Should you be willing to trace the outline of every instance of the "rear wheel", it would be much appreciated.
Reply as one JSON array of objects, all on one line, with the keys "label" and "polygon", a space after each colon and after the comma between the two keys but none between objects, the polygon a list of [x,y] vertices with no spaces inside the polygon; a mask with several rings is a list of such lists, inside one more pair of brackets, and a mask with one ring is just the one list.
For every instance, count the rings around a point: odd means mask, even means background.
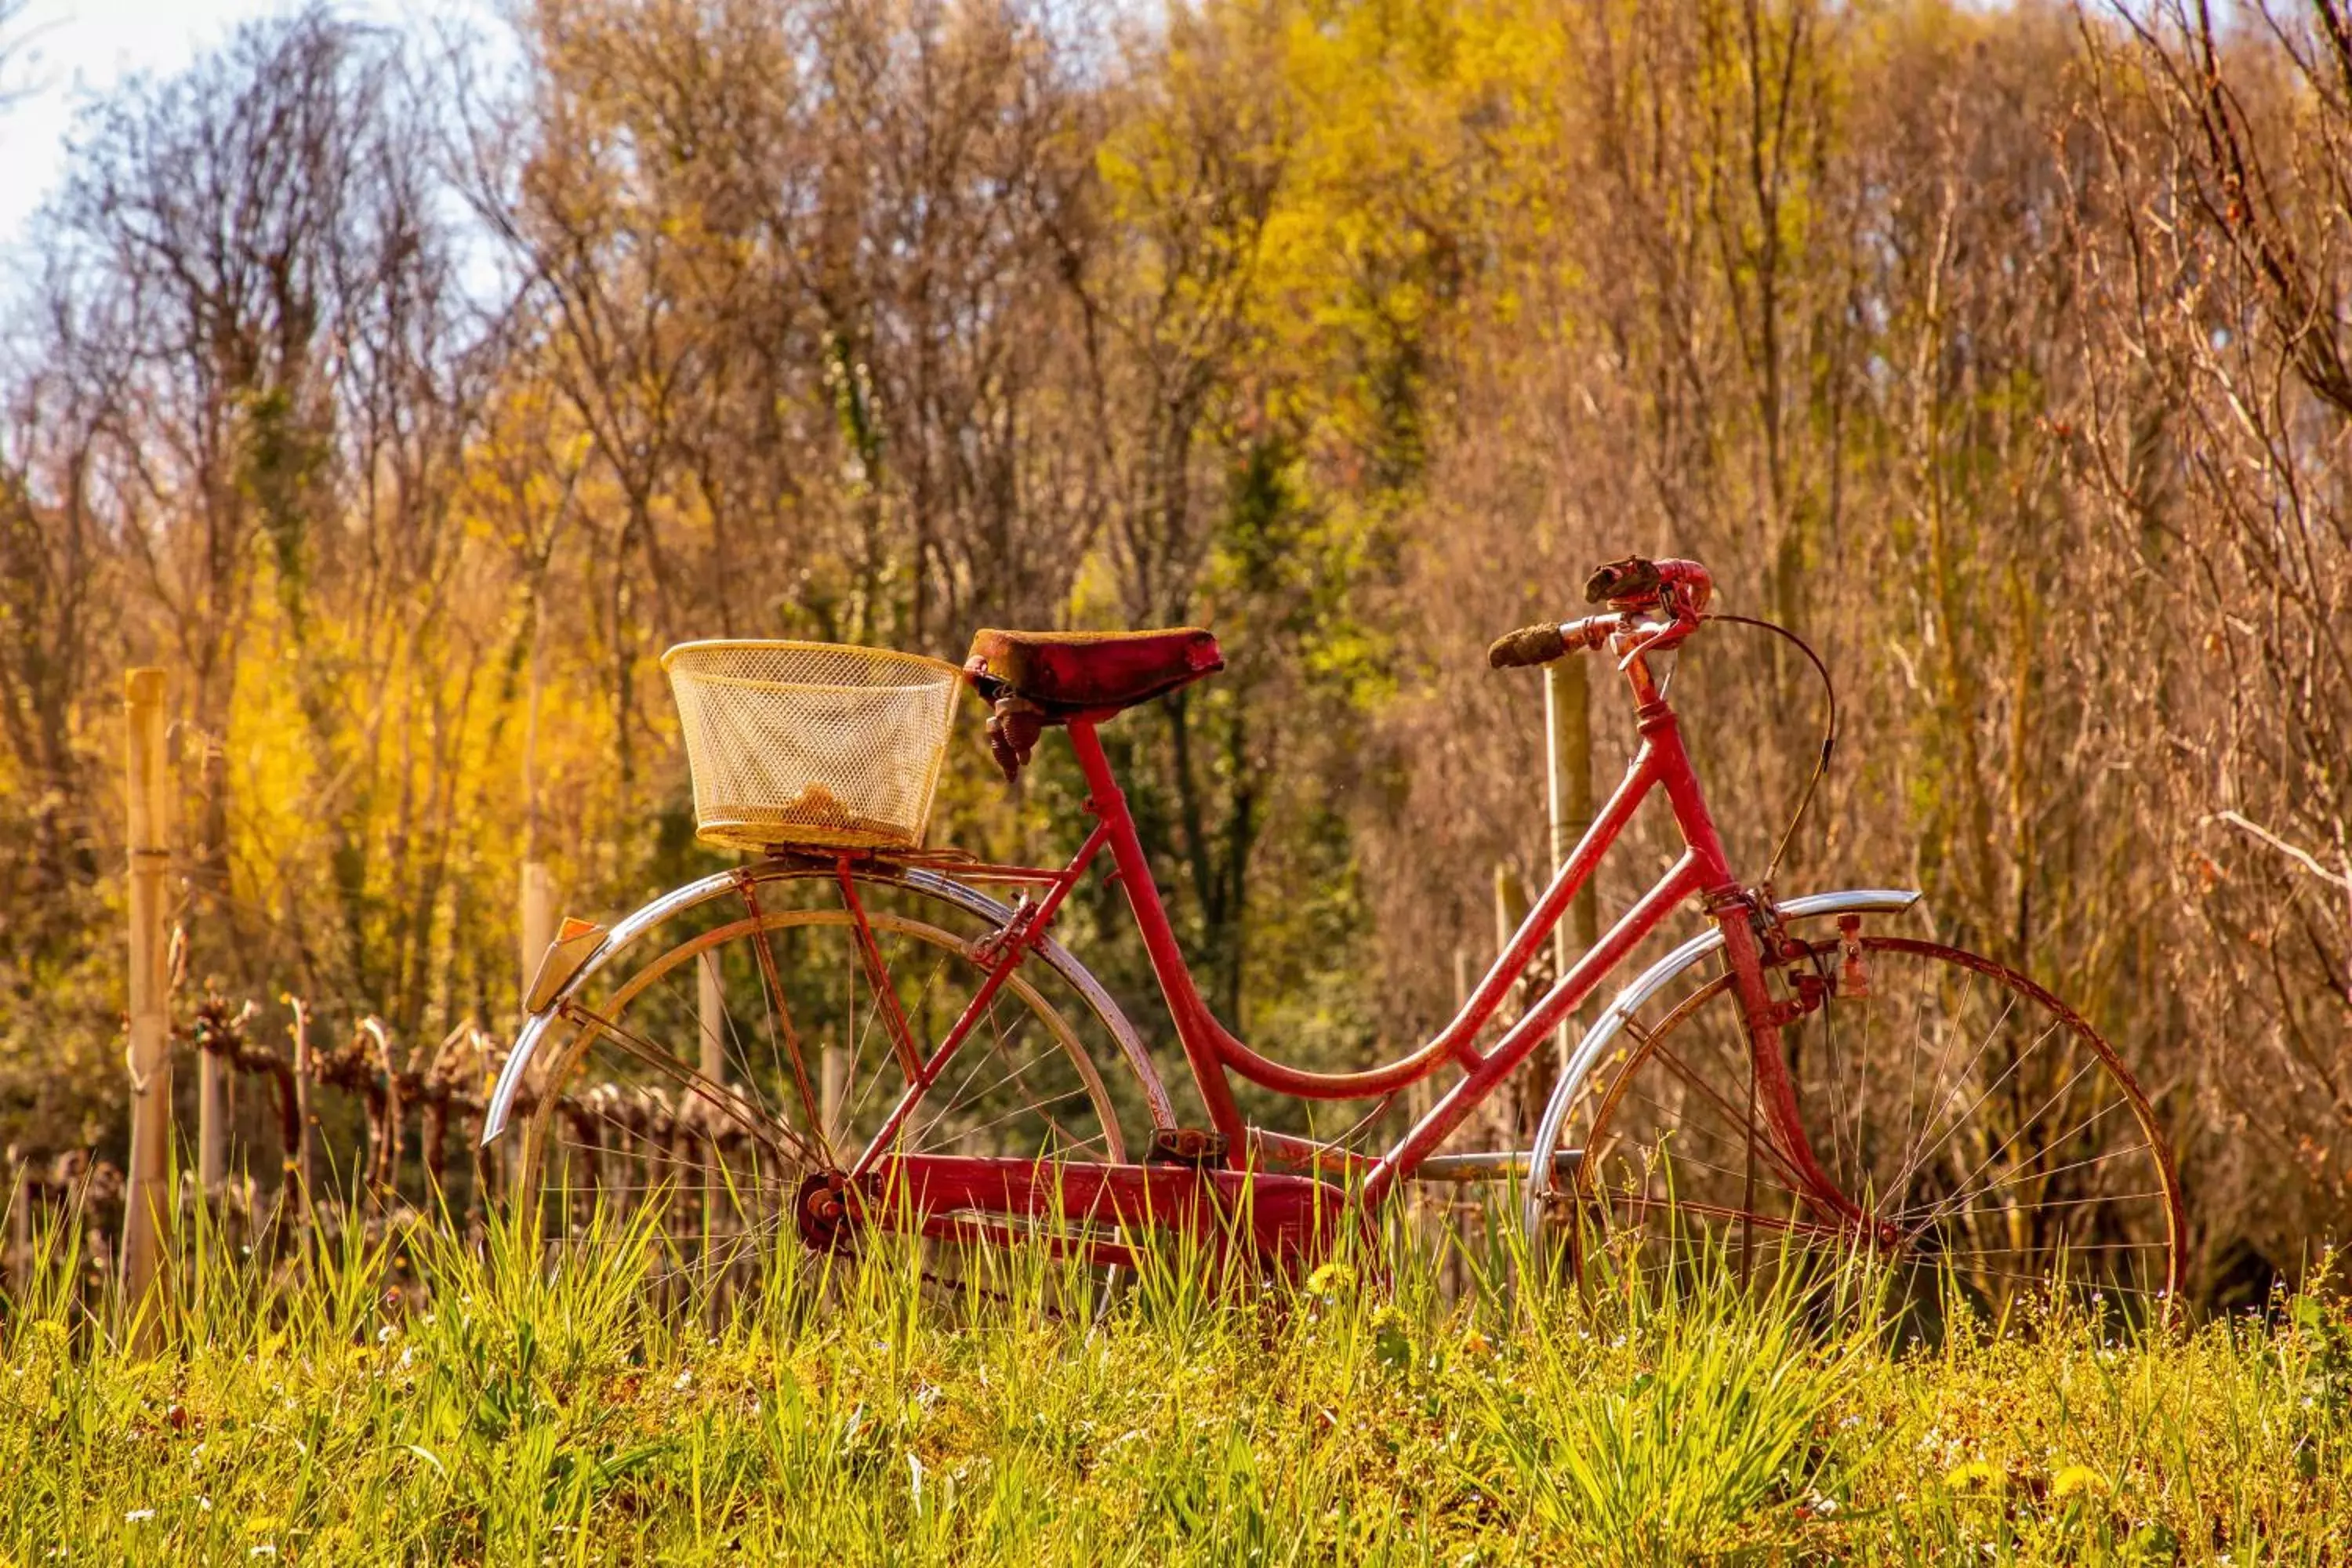
[{"label": "rear wheel", "polygon": [[2084,1020],[2032,982],[1990,960],[1935,943],[1888,937],[1816,942],[1780,973],[1782,995],[1813,999],[1780,1033],[1803,1141],[1830,1191],[1813,1181],[1795,1141],[1773,1126],[1769,1084],[1759,1086],[1743,1016],[1728,973],[1700,986],[1649,1026],[1630,1025],[1622,1056],[1597,1066],[1567,1118],[1562,1143],[1583,1151],[1544,1205],[1572,1268],[1586,1268],[1602,1247],[1617,1265],[1653,1274],[1725,1265],[1753,1279],[1863,1252],[1885,1261],[1899,1301],[1927,1318],[1958,1301],[1995,1317],[2030,1300],[2063,1299],[2107,1315],[2152,1316],[2177,1289],[2185,1234],[2176,1177],[2148,1101],[2112,1048]]},{"label": "rear wheel", "polygon": [[[659,1227],[673,1258],[718,1280],[751,1279],[773,1248],[850,1243],[851,1233],[815,1234],[802,1213],[811,1184],[854,1167],[868,1151],[1118,1162],[1126,1155],[1118,1108],[1087,1046],[1103,1026],[1080,996],[1034,958],[1013,971],[983,1005],[988,931],[947,929],[955,913],[883,885],[858,884],[866,933],[830,878],[747,885],[747,897],[698,905],[594,976],[571,998],[525,1117],[520,1188],[552,1242],[571,1244],[634,1216]],[[971,1028],[919,1095],[908,1092],[954,1025],[971,1012]]]}]

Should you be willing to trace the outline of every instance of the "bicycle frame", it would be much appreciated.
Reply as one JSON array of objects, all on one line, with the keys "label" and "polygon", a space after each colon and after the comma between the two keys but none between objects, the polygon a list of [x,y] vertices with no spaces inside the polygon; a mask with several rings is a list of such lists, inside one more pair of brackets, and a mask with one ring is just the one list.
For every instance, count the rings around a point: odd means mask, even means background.
[{"label": "bicycle frame", "polygon": [[[1192,1072],[1213,1124],[1239,1148],[1253,1148],[1287,1163],[1320,1163],[1329,1152],[1248,1130],[1239,1115],[1228,1073],[1299,1098],[1326,1100],[1388,1095],[1458,1064],[1465,1074],[1399,1142],[1360,1173],[1362,1200],[1371,1206],[1440,1145],[1496,1088],[1525,1063],[1615,965],[1688,897],[1738,893],[1671,713],[1662,702],[1643,722],[1643,744],[1610,800],[1453,1020],[1422,1047],[1387,1066],[1353,1073],[1315,1073],[1268,1059],[1226,1031],[1202,1000],[1182,956],[1128,810],[1091,725],[1073,725],[1071,738],[1090,788],[1089,807],[1099,818]],[[1665,789],[1686,844],[1684,854],[1486,1054],[1473,1043],[1543,950],[1553,929],[1651,792]]]},{"label": "bicycle frame", "polygon": [[[1636,698],[1640,745],[1621,784],[1456,1016],[1433,1038],[1402,1058],[1374,1068],[1341,1073],[1311,1072],[1265,1058],[1223,1027],[1200,994],[1173,930],[1129,807],[1089,716],[1068,723],[1096,826],[1064,867],[981,867],[979,877],[1042,886],[1042,900],[1023,905],[994,941],[989,975],[846,1175],[927,1212],[941,1208],[1098,1217],[1108,1207],[1123,1222],[1171,1215],[1171,1194],[1198,1188],[1181,1165],[1063,1165],[1060,1187],[1046,1191],[1035,1163],[890,1152],[900,1129],[1029,946],[1040,941],[1063,902],[1106,849],[1137,923],[1192,1077],[1216,1131],[1246,1156],[1244,1170],[1214,1172],[1221,1207],[1243,1186],[1259,1206],[1249,1222],[1267,1250],[1293,1252],[1330,1206],[1328,1183],[1263,1171],[1265,1162],[1349,1173],[1364,1213],[1374,1212],[1489,1095],[1525,1063],[1628,954],[1686,900],[1697,897],[1718,924],[1751,1030],[1760,1115],[1818,1199],[1833,1213],[1857,1213],[1815,1162],[1797,1116],[1753,918],[1756,906],[1733,875],[1673,712],[1637,649],[1623,663]],[[1685,847],[1675,864],[1485,1053],[1475,1044],[1641,805],[1663,789]],[[1386,1097],[1451,1065],[1464,1075],[1392,1147],[1376,1158],[1244,1124],[1229,1075],[1298,1098],[1323,1100]],[[857,909],[849,859],[838,867],[845,898]],[[970,1221],[936,1228],[970,1231]]]}]

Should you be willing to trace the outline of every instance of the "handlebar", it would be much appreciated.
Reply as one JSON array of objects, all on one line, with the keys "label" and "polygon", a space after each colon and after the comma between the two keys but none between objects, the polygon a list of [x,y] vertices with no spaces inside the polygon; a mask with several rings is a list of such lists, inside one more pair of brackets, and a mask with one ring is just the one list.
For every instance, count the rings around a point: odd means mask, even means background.
[{"label": "handlebar", "polygon": [[1676,559],[1654,561],[1629,556],[1597,568],[1586,581],[1588,603],[1609,603],[1611,612],[1561,624],[1528,626],[1507,634],[1489,646],[1488,663],[1494,668],[1522,668],[1548,664],[1571,652],[1609,645],[1623,660],[1675,647],[1697,627],[1712,593],[1711,574],[1697,562]]},{"label": "handlebar", "polygon": [[1600,645],[1616,627],[1621,617],[1612,616],[1591,617],[1569,623],[1538,625],[1513,631],[1491,644],[1487,655],[1491,668],[1536,667],[1555,661],[1570,653]]}]

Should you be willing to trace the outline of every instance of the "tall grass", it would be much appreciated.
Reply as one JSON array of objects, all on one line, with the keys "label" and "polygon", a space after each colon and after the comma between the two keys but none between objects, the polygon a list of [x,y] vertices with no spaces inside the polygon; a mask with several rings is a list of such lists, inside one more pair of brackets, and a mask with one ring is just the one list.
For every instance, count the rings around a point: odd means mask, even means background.
[{"label": "tall grass", "polygon": [[14,1562],[306,1562],[1282,1563],[2347,1562],[2352,1343],[2338,1300],[2312,1293],[2270,1315],[2107,1342],[2083,1322],[1944,1336],[1932,1349],[1901,1348],[1861,1279],[1833,1292],[1744,1289],[1722,1273],[1668,1288],[1626,1274],[1579,1293],[1517,1289],[1527,1260],[1479,1257],[1473,1298],[1450,1300],[1432,1252],[1402,1236],[1345,1239],[1335,1258],[1299,1280],[1255,1279],[1229,1255],[1174,1251],[1118,1279],[1032,1247],[981,1256],[951,1288],[927,1284],[917,1250],[884,1241],[852,1258],[779,1252],[755,1290],[710,1295],[642,1219],[551,1260],[502,1231],[478,1252],[427,1233],[398,1247],[346,1239],[292,1281],[197,1226],[181,1240],[153,1356],[139,1357],[78,1303],[70,1227],[47,1239],[0,1322],[0,1557]]}]

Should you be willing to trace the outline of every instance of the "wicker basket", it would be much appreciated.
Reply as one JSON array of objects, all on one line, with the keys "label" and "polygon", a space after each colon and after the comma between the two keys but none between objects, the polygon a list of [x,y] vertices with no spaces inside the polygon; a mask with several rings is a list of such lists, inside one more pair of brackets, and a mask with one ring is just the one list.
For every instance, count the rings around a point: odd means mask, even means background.
[{"label": "wicker basket", "polygon": [[753,852],[793,846],[868,848],[916,847],[922,840],[944,758],[961,675],[956,666],[924,657],[867,647],[780,641],[717,640],[678,644],[662,658],[678,706],[692,779],[699,839]]}]

